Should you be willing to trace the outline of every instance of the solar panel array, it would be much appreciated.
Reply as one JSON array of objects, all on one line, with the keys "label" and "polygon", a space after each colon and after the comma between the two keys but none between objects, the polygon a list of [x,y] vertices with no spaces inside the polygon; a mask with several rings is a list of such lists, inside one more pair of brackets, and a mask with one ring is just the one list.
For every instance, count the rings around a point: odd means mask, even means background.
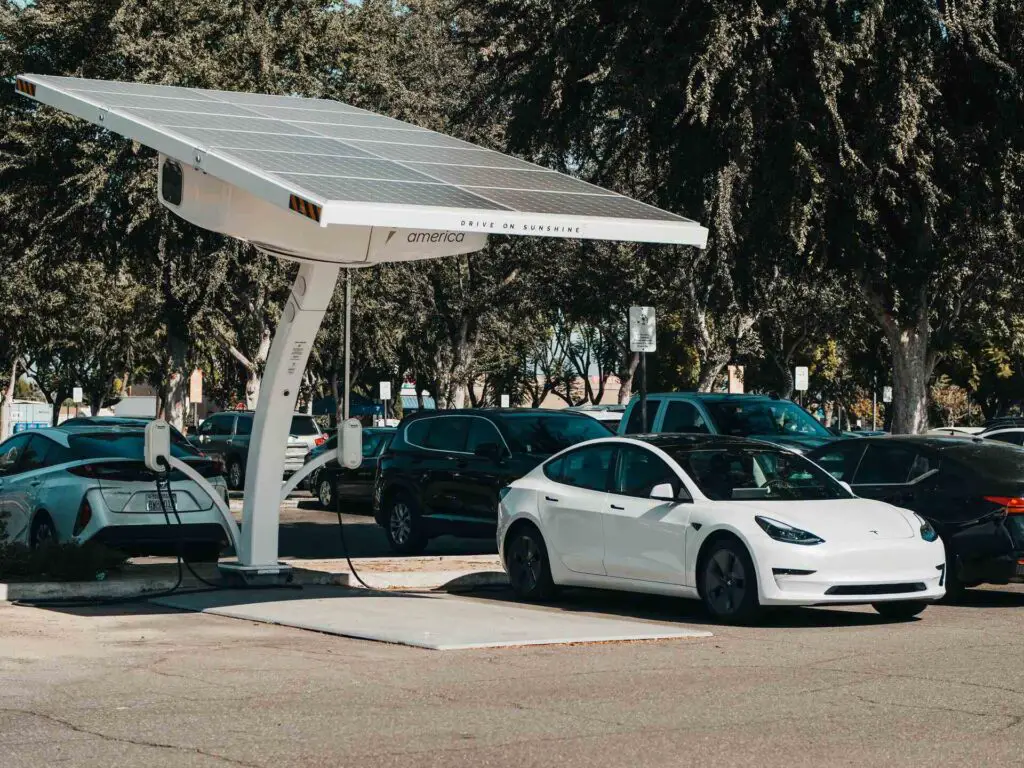
[{"label": "solar panel array", "polygon": [[180,138],[196,147],[252,169],[293,191],[322,200],[456,208],[486,211],[549,214],[685,223],[692,221],[551,170],[435,132],[338,102],[326,100],[32,75],[30,79]]}]

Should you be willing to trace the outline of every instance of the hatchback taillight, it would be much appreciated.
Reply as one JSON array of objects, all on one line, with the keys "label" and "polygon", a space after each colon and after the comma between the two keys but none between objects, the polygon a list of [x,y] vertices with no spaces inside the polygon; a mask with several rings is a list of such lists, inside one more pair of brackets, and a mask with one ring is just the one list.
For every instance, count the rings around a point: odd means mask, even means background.
[{"label": "hatchback taillight", "polygon": [[314,439],[314,445],[318,447],[322,445],[326,442],[326,437],[321,436]]},{"label": "hatchback taillight", "polygon": [[985,496],[985,500],[1004,508],[1007,514],[1019,515],[1024,515],[1024,498],[1019,497]]},{"label": "hatchback taillight", "polygon": [[92,511],[91,506],[87,498],[83,498],[75,522],[73,530],[73,535],[77,536],[87,527],[92,517]]}]

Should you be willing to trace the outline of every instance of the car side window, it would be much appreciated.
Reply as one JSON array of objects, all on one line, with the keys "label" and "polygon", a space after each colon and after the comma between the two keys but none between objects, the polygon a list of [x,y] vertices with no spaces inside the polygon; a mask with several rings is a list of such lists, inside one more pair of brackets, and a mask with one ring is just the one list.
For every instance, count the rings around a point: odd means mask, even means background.
[{"label": "car side window", "polygon": [[[240,436],[246,436],[251,435],[253,424],[253,417],[250,415],[238,415],[235,427],[235,435]],[[227,434],[231,434],[230,426],[227,433]]]},{"label": "car side window", "polygon": [[[642,430],[640,402],[636,401],[631,408],[625,431],[626,434],[639,434]],[[647,431],[651,433],[654,429],[654,422],[661,403],[661,399],[647,399]]]},{"label": "car side window", "polygon": [[504,442],[494,425],[486,419],[481,417],[469,417],[470,424],[466,449],[467,452],[474,453],[480,445],[489,444],[493,444],[503,448]]},{"label": "car side window", "polygon": [[565,455],[560,482],[581,488],[600,491],[605,491],[609,489],[612,462],[614,451],[614,444],[602,444],[582,448]]},{"label": "car side window", "polygon": [[19,462],[28,445],[31,435],[23,434],[13,437],[0,445],[0,476],[10,475],[15,473],[18,469]]},{"label": "car side window", "polygon": [[1024,431],[1021,432],[1016,431],[1012,432],[1005,432],[988,436],[987,439],[994,440],[1020,446],[1020,445],[1024,445]]},{"label": "car side window", "polygon": [[[696,433],[705,434],[709,432],[706,421],[698,410],[692,403],[684,401],[669,401],[665,413],[660,431],[670,433]],[[653,427],[653,424],[649,423],[649,427]]]},{"label": "car side window", "polygon": [[471,418],[459,416],[434,418],[429,420],[429,428],[426,435],[425,447],[438,451],[465,452]]},{"label": "car side window", "polygon": [[234,414],[218,414],[211,417],[212,426],[209,434],[215,436],[230,436],[232,432],[232,427],[234,419]]},{"label": "car side window", "polygon": [[543,471],[546,477],[551,480],[557,482],[561,482],[564,468],[564,457],[560,457],[546,463],[543,467]]},{"label": "car side window", "polygon": [[405,431],[405,441],[409,444],[416,447],[424,447],[431,420],[427,419],[420,419],[422,420],[413,421],[408,425]]},{"label": "car side window", "polygon": [[915,482],[938,470],[939,466],[939,462],[937,458],[920,451],[914,458],[907,477],[907,482]]},{"label": "car side window", "polygon": [[50,441],[37,435],[33,435],[30,439],[22,455],[21,462],[17,470],[20,473],[30,472],[44,467],[47,449],[47,445]]},{"label": "car side window", "polygon": [[58,466],[76,460],[69,448],[47,438],[43,438],[37,435],[35,440],[45,444],[43,460],[43,466],[48,467]]},{"label": "car side window", "polygon": [[863,455],[865,445],[840,445],[829,449],[818,457],[815,461],[835,478],[842,481],[851,482]]},{"label": "car side window", "polygon": [[860,485],[887,484],[892,485],[906,483],[918,452],[910,445],[891,444],[872,444],[868,445],[856,473],[853,484]]},{"label": "car side window", "polygon": [[201,435],[207,436],[212,434],[215,421],[214,417],[209,417],[202,422],[198,429],[198,434]]},{"label": "car side window", "polygon": [[679,494],[682,484],[677,474],[658,456],[648,450],[634,446],[621,446],[615,472],[614,493],[641,498],[650,498],[653,490],[657,485],[668,484],[672,486],[674,498]]}]

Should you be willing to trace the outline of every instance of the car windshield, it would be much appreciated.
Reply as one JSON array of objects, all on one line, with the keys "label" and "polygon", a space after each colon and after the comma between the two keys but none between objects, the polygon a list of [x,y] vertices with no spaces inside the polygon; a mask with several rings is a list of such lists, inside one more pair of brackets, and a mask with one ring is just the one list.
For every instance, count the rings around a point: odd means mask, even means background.
[{"label": "car windshield", "polygon": [[703,494],[711,500],[762,501],[808,501],[850,498],[850,494],[830,475],[802,456],[785,450],[766,447],[723,446],[714,448],[688,448],[666,449],[697,485]]},{"label": "car windshield", "polygon": [[705,405],[714,420],[718,433],[744,437],[754,435],[798,435],[822,437],[830,437],[831,433],[808,413],[791,401],[781,400],[776,401],[756,400],[749,401],[735,400],[707,401]]},{"label": "car windshield", "polygon": [[320,433],[313,418],[309,416],[293,416],[291,424],[290,434],[294,436],[298,436],[302,437],[319,435]]},{"label": "car windshield", "polygon": [[[144,459],[144,434],[141,430],[129,431],[90,433],[70,435],[68,439],[69,446],[76,459],[121,458],[139,460]],[[197,450],[188,443],[180,433],[171,431],[171,456],[178,458],[191,458],[199,455]]]},{"label": "car windshield", "polygon": [[513,452],[540,455],[551,455],[578,443],[589,440],[608,437],[613,433],[600,422],[588,416],[551,413],[523,413],[502,414],[501,418],[504,425],[510,448]]}]

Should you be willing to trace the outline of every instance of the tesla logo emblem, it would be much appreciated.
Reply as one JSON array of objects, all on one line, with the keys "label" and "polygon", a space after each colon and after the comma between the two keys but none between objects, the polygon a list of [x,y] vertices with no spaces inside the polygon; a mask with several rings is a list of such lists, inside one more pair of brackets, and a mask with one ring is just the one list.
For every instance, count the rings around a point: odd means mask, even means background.
[{"label": "tesla logo emblem", "polygon": [[878,535],[878,531],[876,530],[869,530],[869,533],[873,534]]}]

